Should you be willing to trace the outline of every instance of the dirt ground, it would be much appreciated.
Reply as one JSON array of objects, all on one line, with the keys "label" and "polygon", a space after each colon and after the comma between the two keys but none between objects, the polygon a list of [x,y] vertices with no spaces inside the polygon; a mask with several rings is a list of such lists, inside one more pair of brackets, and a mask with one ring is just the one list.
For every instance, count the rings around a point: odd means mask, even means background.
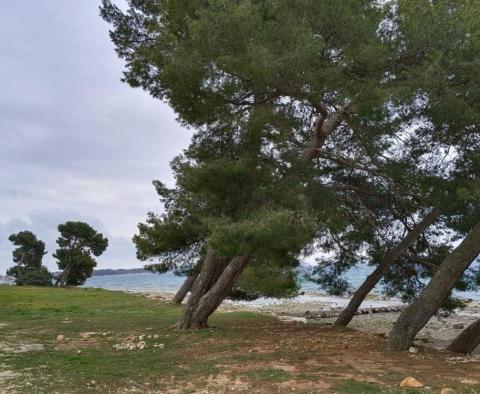
[{"label": "dirt ground", "polygon": [[[203,330],[175,330],[174,325],[180,316],[182,308],[169,302],[149,299],[144,296],[93,289],[49,289],[0,287],[0,295],[6,301],[0,305],[0,393],[220,393],[234,392],[245,393],[440,393],[443,388],[453,389],[449,393],[480,393],[480,358],[462,357],[434,348],[427,335],[436,335],[436,325],[429,328],[432,332],[422,333],[416,346],[418,352],[389,352],[385,335],[395,318],[393,313],[362,315],[355,318],[350,329],[335,327],[326,319],[307,324],[299,321],[285,321],[250,311],[217,312],[210,318],[210,328]],[[398,386],[406,377],[412,377],[423,384],[422,388],[409,391]],[[454,320],[439,320],[432,323],[452,332]],[[120,345],[134,343],[133,349]]]},{"label": "dirt ground", "polygon": [[[388,352],[386,340],[380,336],[349,329],[342,329],[320,324],[310,325],[294,322],[256,322],[255,327],[255,337],[246,336],[237,340],[235,353],[239,356],[239,363],[221,363],[219,375],[209,377],[209,386],[220,391],[232,390],[249,392],[252,388],[251,383],[261,371],[269,371],[273,377],[280,374],[283,378],[276,386],[279,392],[336,392],[335,387],[340,387],[342,381],[353,381],[369,383],[385,387],[386,392],[399,389],[399,383],[410,375],[425,385],[421,392],[439,392],[443,388],[452,388],[458,393],[468,392],[473,393],[480,392],[480,361],[470,357],[458,357],[449,353],[427,348],[419,348],[417,355],[406,352],[396,353]],[[205,346],[194,347],[190,350],[196,357],[216,358],[218,354],[205,352]],[[380,392],[374,390],[370,391],[358,385],[358,392]],[[269,384],[262,387],[267,392],[273,387]],[[238,377],[242,375],[250,376],[248,379]],[[262,389],[256,384],[255,389]]]}]

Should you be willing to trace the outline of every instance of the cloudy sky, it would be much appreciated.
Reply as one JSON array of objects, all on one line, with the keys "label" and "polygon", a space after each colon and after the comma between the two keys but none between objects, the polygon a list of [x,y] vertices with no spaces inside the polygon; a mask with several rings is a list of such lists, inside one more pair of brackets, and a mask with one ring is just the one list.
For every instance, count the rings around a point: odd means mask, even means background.
[{"label": "cloudy sky", "polygon": [[[98,15],[99,0],[60,0],[34,1],[20,0],[3,3],[0,15],[0,85],[2,89],[0,96],[0,276],[11,264],[11,245],[6,237],[13,232],[30,229],[46,242],[49,253],[45,262],[50,269],[57,268],[50,252],[55,251],[56,225],[67,220],[80,220],[88,222],[108,236],[110,243],[108,251],[98,259],[98,268],[137,267],[143,264],[135,259],[135,250],[131,242],[137,223],[145,218],[147,211],[159,211],[161,206],[151,184],[153,178],[172,183],[169,161],[189,144],[191,131],[182,128],[175,122],[175,116],[168,106],[151,98],[142,91],[133,89],[120,81],[123,64],[117,57],[108,36],[108,27]],[[116,0],[122,6],[123,0]]]}]

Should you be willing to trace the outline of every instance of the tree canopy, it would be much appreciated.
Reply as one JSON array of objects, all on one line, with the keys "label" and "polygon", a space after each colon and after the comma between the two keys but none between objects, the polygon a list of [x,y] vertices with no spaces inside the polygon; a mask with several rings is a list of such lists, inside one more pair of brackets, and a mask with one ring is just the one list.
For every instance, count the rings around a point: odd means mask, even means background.
[{"label": "tree canopy", "polygon": [[94,257],[98,257],[105,251],[108,246],[108,240],[100,233],[86,223],[77,221],[68,221],[59,225],[58,228],[60,235],[56,241],[59,247],[53,256],[57,261],[58,266],[63,272],[57,280],[57,284],[61,286],[70,285],[75,286],[83,284],[91,275],[96,264]]},{"label": "tree canopy", "polygon": [[11,234],[8,238],[16,248],[12,251],[13,261],[16,265],[7,270],[7,275],[14,276],[16,285],[36,285],[43,286],[51,284],[52,275],[48,271],[42,264],[43,256],[47,253],[45,250],[45,243],[37,238],[35,234],[30,231],[22,231],[15,234]]},{"label": "tree canopy", "polygon": [[[140,259],[162,258],[159,270],[180,268],[189,260],[188,270],[202,260],[224,265],[209,249],[232,261],[213,287],[207,279],[212,271],[205,264],[198,282],[204,285],[187,307],[194,319],[219,302],[207,302],[210,296],[224,294],[227,272],[234,283],[239,261],[259,262],[297,261],[301,253],[328,252],[332,260],[323,259],[319,266],[320,282],[336,291],[344,291],[347,286],[340,275],[360,260],[378,266],[430,212],[438,212],[439,220],[417,235],[382,271],[387,293],[399,292],[409,301],[417,296],[451,248],[451,240],[465,235],[479,219],[478,188],[478,110],[479,79],[477,70],[480,39],[480,3],[423,0],[373,1],[250,0],[176,1],[131,0],[125,13],[108,0],[102,0],[101,15],[112,27],[110,34],[119,56],[126,61],[123,81],[169,103],[183,124],[196,129],[191,147],[172,162],[177,187],[169,190],[158,181],[155,185],[165,207],[164,215],[151,214],[134,239]],[[476,281],[468,274],[455,283],[463,289]]]}]

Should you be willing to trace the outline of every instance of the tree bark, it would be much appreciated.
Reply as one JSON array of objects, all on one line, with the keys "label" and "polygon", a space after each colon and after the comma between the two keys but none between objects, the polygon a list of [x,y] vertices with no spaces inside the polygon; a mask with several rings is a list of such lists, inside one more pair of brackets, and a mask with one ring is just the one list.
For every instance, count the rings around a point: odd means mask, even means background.
[{"label": "tree bark", "polygon": [[399,257],[405,253],[412,243],[416,241],[421,234],[432,224],[436,221],[441,214],[440,210],[436,208],[429,213],[410,231],[407,234],[401,242],[392,249],[388,251],[380,263],[376,268],[366,279],[362,284],[355,292],[346,308],[344,310],[336,320],[334,324],[340,326],[347,326],[355,315],[364,300],[381,279],[383,276]]},{"label": "tree bark", "polygon": [[73,264],[70,263],[65,269],[62,273],[59,282],[59,286],[61,287],[65,287],[65,286]]},{"label": "tree bark", "polygon": [[447,348],[448,351],[465,354],[469,354],[473,352],[480,344],[480,320],[477,320],[461,332]]},{"label": "tree bark", "polygon": [[480,221],[473,228],[458,247],[446,257],[436,272],[417,300],[410,305],[400,316],[391,331],[389,342],[392,350],[407,350],[413,341],[417,333],[421,330],[450,294],[454,286],[464,272],[473,261],[480,253]]},{"label": "tree bark", "polygon": [[309,144],[304,153],[304,158],[307,163],[318,157],[320,149],[323,147],[327,139],[337,128],[343,121],[350,110],[354,111],[353,104],[347,104],[329,117],[326,119],[326,110],[322,109],[312,129],[312,136]]},{"label": "tree bark", "polygon": [[210,289],[217,279],[220,274],[221,269],[224,265],[224,260],[215,253],[212,249],[208,249],[207,253],[203,262],[200,273],[194,285],[190,296],[186,304],[183,316],[177,324],[177,328],[190,328],[193,315],[193,313],[200,298]]},{"label": "tree bark", "polygon": [[249,261],[248,257],[244,256],[238,256],[232,259],[210,290],[203,295],[199,300],[193,313],[189,327],[182,327],[185,328],[208,328],[208,319],[212,313],[216,310],[221,303],[230,292],[234,284]]},{"label": "tree bark", "polygon": [[195,272],[189,275],[188,275],[186,279],[183,284],[177,292],[172,299],[173,303],[181,304],[188,292],[192,287],[195,281],[198,276],[198,272]]}]

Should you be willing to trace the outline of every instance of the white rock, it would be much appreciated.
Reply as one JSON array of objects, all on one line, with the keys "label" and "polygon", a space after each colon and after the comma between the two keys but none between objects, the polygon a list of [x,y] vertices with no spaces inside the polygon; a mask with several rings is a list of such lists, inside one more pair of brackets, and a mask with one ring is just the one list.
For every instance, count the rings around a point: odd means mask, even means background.
[{"label": "white rock", "polygon": [[410,347],[408,351],[411,353],[416,354],[418,353],[418,349],[417,348],[412,346],[413,347]]},{"label": "white rock", "polygon": [[455,394],[455,391],[451,388],[443,388],[440,393],[441,394]]},{"label": "white rock", "polygon": [[65,338],[64,335],[57,335],[56,341],[59,342],[64,342]]}]

